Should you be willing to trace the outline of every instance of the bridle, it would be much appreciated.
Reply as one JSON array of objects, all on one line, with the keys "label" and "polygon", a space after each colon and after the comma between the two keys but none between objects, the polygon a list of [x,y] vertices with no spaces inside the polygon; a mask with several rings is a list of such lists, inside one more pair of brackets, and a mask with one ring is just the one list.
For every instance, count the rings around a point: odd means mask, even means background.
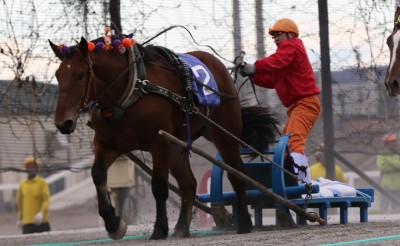
[{"label": "bridle", "polygon": [[94,91],[94,88],[93,83],[94,85],[95,74],[93,70],[93,63],[91,58],[89,54],[88,53],[88,58],[86,59],[81,55],[82,60],[88,65],[89,69],[89,80],[87,83],[85,90],[85,96],[80,105],[78,112],[78,118],[79,116],[79,115],[88,111],[93,107],[94,103],[94,101],[89,101],[90,87],[92,87]]}]

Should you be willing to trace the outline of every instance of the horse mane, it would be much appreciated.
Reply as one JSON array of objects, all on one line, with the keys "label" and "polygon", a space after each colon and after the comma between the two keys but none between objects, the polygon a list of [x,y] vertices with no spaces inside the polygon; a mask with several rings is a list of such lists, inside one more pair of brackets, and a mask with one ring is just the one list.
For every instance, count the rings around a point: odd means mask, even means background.
[{"label": "horse mane", "polygon": [[156,46],[150,45],[142,46],[141,44],[137,44],[137,46],[140,52],[142,53],[145,64],[150,62],[154,62],[155,61],[157,56],[159,57],[159,56],[155,47]]}]

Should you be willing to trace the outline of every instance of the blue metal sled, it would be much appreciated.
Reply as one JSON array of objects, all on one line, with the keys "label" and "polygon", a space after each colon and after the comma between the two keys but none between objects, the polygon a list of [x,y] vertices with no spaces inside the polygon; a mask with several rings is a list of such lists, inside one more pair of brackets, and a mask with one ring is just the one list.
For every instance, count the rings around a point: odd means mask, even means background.
[{"label": "blue metal sled", "polygon": [[[360,209],[360,222],[368,222],[368,209],[371,205],[374,199],[374,190],[370,188],[362,189],[357,189],[357,197],[341,197],[319,198],[304,199],[301,195],[310,194],[314,194],[319,192],[319,185],[313,185],[308,188],[304,185],[298,185],[298,182],[283,172],[285,155],[289,153],[289,149],[287,143],[290,136],[285,134],[275,145],[268,150],[268,156],[272,156],[271,161],[258,161],[244,162],[244,170],[246,175],[250,178],[262,184],[270,190],[305,210],[308,208],[315,208],[319,209],[319,216],[326,221],[322,224],[327,224],[328,212],[328,208],[336,207],[340,208],[340,223],[344,224],[348,223],[348,208],[357,207]],[[210,190],[210,194],[198,194],[197,198],[200,202],[207,203],[211,203],[212,214],[217,227],[220,228],[230,228],[235,222],[235,202],[236,196],[234,191],[224,191],[223,186],[223,174],[224,170],[217,165],[213,165],[211,179]],[[248,203],[254,211],[254,218],[255,226],[259,227],[263,226],[262,217],[262,209],[275,209],[276,219],[276,225],[286,226],[297,224],[306,224],[306,221],[298,216],[296,216],[296,223],[292,217],[290,211],[281,204],[267,197],[261,191],[251,188],[246,191]],[[247,149],[242,149],[240,154],[245,155],[251,154],[251,150]],[[227,211],[224,206],[232,206],[232,216]],[[217,159],[221,160],[220,154],[217,154]]]}]

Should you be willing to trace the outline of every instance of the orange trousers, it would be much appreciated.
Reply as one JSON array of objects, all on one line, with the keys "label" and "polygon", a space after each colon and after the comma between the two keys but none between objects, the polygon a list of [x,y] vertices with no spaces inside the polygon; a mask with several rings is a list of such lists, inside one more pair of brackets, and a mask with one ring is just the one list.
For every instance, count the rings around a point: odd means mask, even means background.
[{"label": "orange trousers", "polygon": [[283,134],[290,134],[291,136],[288,141],[290,152],[296,152],[304,155],[304,148],[309,134],[316,121],[317,121],[320,115],[321,110],[319,98],[317,94],[313,96],[307,97],[300,100],[291,105],[288,109],[287,114],[288,119],[283,129]]}]

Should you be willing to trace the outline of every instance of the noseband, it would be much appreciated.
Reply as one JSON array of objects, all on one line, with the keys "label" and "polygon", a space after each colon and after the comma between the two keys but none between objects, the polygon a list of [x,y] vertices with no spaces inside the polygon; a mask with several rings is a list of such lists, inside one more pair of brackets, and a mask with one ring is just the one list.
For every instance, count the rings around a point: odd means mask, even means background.
[{"label": "noseband", "polygon": [[80,107],[78,111],[78,116],[81,114],[86,112],[90,110],[94,105],[94,101],[89,101],[90,86],[91,88],[92,86],[94,91],[94,89],[93,82],[95,78],[95,75],[93,69],[93,63],[89,54],[88,53],[88,57],[86,60],[82,55],[82,60],[84,60],[84,62],[88,64],[89,70],[89,80],[85,89],[85,97],[83,101],[81,103]]}]

